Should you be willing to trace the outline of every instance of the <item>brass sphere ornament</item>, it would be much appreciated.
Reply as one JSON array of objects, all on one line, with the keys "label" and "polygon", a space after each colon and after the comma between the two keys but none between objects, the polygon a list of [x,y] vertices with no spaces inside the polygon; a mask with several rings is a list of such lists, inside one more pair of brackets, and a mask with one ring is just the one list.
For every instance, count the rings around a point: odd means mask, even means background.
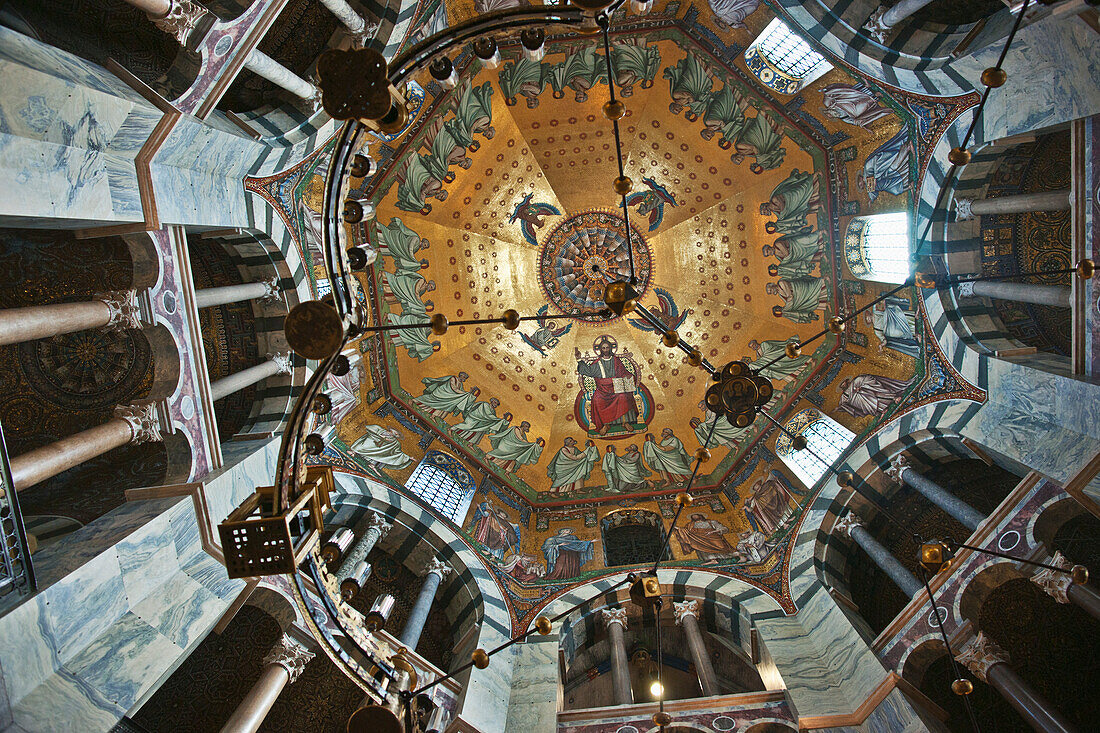
[{"label": "brass sphere ornament", "polygon": [[785,346],[785,353],[787,358],[794,359],[801,355],[801,344],[797,341],[790,341]]},{"label": "brass sphere ornament", "polygon": [[502,323],[507,330],[516,330],[520,324],[520,315],[518,311],[514,309],[508,309],[504,311]]},{"label": "brass sphere ornament", "polygon": [[837,481],[840,486],[852,487],[854,484],[854,474],[850,471],[842,471],[837,474]]},{"label": "brass sphere ornament", "polygon": [[536,620],[534,625],[539,634],[544,636],[550,634],[552,630],[552,623],[549,618],[540,615]]},{"label": "brass sphere ornament", "polygon": [[806,437],[801,434],[797,434],[792,439],[792,445],[796,451],[801,451],[806,449],[808,445],[808,441]]},{"label": "brass sphere ornament", "polygon": [[998,88],[1004,85],[1007,79],[1007,74],[1002,68],[994,67],[990,67],[983,71],[980,78],[981,82],[988,87],[993,88]]},{"label": "brass sphere ornament", "polygon": [[956,166],[965,166],[971,161],[971,152],[960,147],[956,147],[951,149],[948,155],[949,162]]},{"label": "brass sphere ornament", "polygon": [[681,492],[676,495],[675,499],[677,504],[682,507],[690,506],[694,501],[693,497],[686,492]]},{"label": "brass sphere ornament", "polygon": [[844,329],[845,323],[843,319],[837,316],[835,316],[829,319],[828,328],[831,334],[837,335],[841,334]]},{"label": "brass sphere ornament", "polygon": [[620,176],[615,178],[613,185],[613,189],[617,194],[625,196],[627,194],[631,192],[633,184],[632,180],[626,176]]},{"label": "brass sphere ornament", "polygon": [[1083,259],[1078,261],[1075,267],[1076,273],[1079,278],[1083,280],[1091,279],[1095,273],[1095,262],[1091,259]]},{"label": "brass sphere ornament", "polygon": [[351,224],[361,222],[364,216],[364,210],[362,205],[357,201],[348,199],[344,203],[342,215],[345,222]]},{"label": "brass sphere ornament", "polygon": [[711,456],[711,452],[706,447],[700,447],[695,450],[694,455],[695,459],[700,463],[705,463],[710,460]]},{"label": "brass sphere ornament", "polygon": [[1078,564],[1071,569],[1071,579],[1074,584],[1081,585],[1088,583],[1089,579],[1089,572],[1086,566]]},{"label": "brass sphere ornament", "polygon": [[446,316],[441,313],[435,313],[430,319],[430,324],[433,335],[443,335],[447,332],[449,324]]},{"label": "brass sphere ornament", "polygon": [[613,121],[621,120],[626,115],[626,108],[624,103],[620,100],[610,100],[604,104],[603,111],[606,118]]},{"label": "brass sphere ornament", "polygon": [[322,455],[325,445],[324,439],[318,433],[310,433],[303,441],[303,446],[307,454],[313,456]]},{"label": "brass sphere ornament", "polygon": [[351,366],[350,359],[346,356],[340,353],[333,362],[331,370],[331,373],[336,376],[346,376],[350,371]]},{"label": "brass sphere ornament", "polygon": [[324,415],[329,413],[332,408],[332,400],[327,394],[319,393],[313,399],[310,405],[311,412],[317,415]]},{"label": "brass sphere ornament", "polygon": [[663,711],[655,712],[652,717],[654,724],[660,727],[668,726],[672,721],[672,716],[668,713]]},{"label": "brass sphere ornament", "polygon": [[666,347],[673,348],[677,346],[680,340],[679,334],[675,331],[666,331],[662,337],[662,342]]},{"label": "brass sphere ornament", "polygon": [[604,289],[604,304],[616,315],[621,316],[633,311],[636,306],[636,300],[639,295],[638,291],[628,282],[623,281],[608,282]]},{"label": "brass sphere ornament", "polygon": [[970,680],[963,678],[959,678],[952,681],[951,688],[953,693],[959,696],[963,696],[971,694],[973,691],[973,684]]},{"label": "brass sphere ornament", "polygon": [[490,662],[490,658],[488,654],[484,649],[478,648],[471,655],[471,659],[474,666],[479,669],[484,669],[488,667]]},{"label": "brass sphere ornament", "polygon": [[354,156],[350,165],[350,172],[353,177],[361,178],[370,175],[373,167],[373,162],[371,158],[361,153],[356,153]]},{"label": "brass sphere ornament", "polygon": [[701,366],[702,362],[702,355],[700,349],[694,349],[688,354],[687,359],[688,363],[692,366]]},{"label": "brass sphere ornament", "polygon": [[307,359],[325,359],[337,353],[343,344],[344,333],[343,324],[335,308],[330,304],[315,300],[300,303],[291,310],[284,320],[284,334],[288,344],[294,352]]}]

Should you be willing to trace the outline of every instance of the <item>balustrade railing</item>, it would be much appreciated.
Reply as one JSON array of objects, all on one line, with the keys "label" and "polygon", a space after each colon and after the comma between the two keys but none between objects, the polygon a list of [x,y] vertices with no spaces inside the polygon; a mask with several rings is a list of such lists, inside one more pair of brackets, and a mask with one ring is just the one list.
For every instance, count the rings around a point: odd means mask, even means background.
[{"label": "balustrade railing", "polygon": [[17,493],[12,479],[2,424],[0,424],[0,537],[0,615],[16,605],[24,598],[34,593],[36,585],[31,555]]}]

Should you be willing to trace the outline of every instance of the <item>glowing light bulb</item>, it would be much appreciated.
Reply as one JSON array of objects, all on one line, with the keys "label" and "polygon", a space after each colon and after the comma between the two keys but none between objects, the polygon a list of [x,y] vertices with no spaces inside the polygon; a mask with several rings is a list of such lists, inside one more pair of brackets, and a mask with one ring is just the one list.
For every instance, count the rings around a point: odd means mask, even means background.
[{"label": "glowing light bulb", "polygon": [[654,698],[660,699],[663,695],[664,691],[662,684],[658,681],[654,681],[650,687],[650,691]]}]

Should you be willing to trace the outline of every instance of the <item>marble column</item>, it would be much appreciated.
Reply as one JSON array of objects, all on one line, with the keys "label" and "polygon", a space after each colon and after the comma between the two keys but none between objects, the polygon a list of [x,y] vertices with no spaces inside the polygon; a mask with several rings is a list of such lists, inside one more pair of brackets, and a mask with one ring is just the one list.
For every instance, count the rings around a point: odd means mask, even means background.
[{"label": "marble column", "polygon": [[446,562],[439,558],[433,558],[426,566],[424,572],[424,580],[417,598],[410,612],[399,639],[401,643],[409,649],[415,651],[430,611],[437,590],[444,577],[450,572],[451,568]]},{"label": "marble column", "polygon": [[992,198],[983,198],[977,199],[961,198],[955,199],[956,211],[956,221],[967,221],[982,215],[1025,213],[1030,212],[1066,210],[1070,209],[1070,190],[1061,190]]},{"label": "marble column", "polygon": [[336,578],[339,583],[349,577],[355,569],[367,556],[377,543],[388,533],[392,525],[386,521],[384,516],[370,511],[365,520],[365,529],[362,522],[355,533],[360,537],[353,545],[336,571]]},{"label": "marble column", "polygon": [[863,28],[874,40],[881,44],[885,44],[889,34],[896,25],[929,4],[932,0],[902,0],[891,7],[879,6],[868,19]]},{"label": "marble column", "polygon": [[963,298],[981,296],[1024,303],[1067,308],[1071,307],[1071,288],[1067,286],[1012,282],[1003,280],[993,281],[961,282],[957,284],[958,296]]},{"label": "marble column", "polygon": [[15,344],[95,328],[136,329],[141,327],[138,318],[138,308],[134,291],[116,291],[97,295],[91,301],[5,309],[0,309],[0,346]]},{"label": "marble column", "polygon": [[210,386],[213,401],[219,400],[276,374],[292,374],[293,368],[290,353],[270,355],[266,361],[212,382]]},{"label": "marble column", "polygon": [[[1095,618],[1100,620],[1100,594],[1091,585],[1074,583],[1069,572],[1059,572],[1046,568],[1042,568],[1031,577],[1031,581],[1059,603],[1064,604],[1072,603],[1080,607]],[[1057,550],[1048,563],[1069,571],[1074,565]]]},{"label": "marble column", "polygon": [[126,2],[144,12],[157,28],[175,37],[181,45],[186,45],[199,20],[208,13],[202,5],[191,0],[126,0]]},{"label": "marble column", "polygon": [[377,30],[377,25],[367,23],[365,19],[359,14],[344,0],[321,0],[322,4],[342,23],[358,45],[363,45],[369,36]]},{"label": "marble column", "polygon": [[891,467],[885,471],[888,476],[899,483],[903,483],[911,487],[973,532],[985,518],[981,513],[936,483],[925,477],[913,469],[906,456],[900,454],[891,461]]},{"label": "marble column", "polygon": [[313,110],[319,108],[321,92],[318,87],[302,78],[277,62],[269,56],[258,49],[252,49],[245,61],[245,67],[275,85],[308,102]]},{"label": "marble column", "polygon": [[850,512],[834,523],[833,531],[848,535],[870,558],[907,596],[912,597],[924,591],[923,584],[894,556],[887,549],[871,536],[854,513]]},{"label": "marble column", "polygon": [[611,655],[611,665],[615,705],[624,705],[633,704],[633,698],[624,636],[624,632],[627,626],[626,608],[615,609],[603,609],[600,613],[602,619],[608,630]]},{"label": "marble column", "polygon": [[699,600],[687,600],[682,602],[675,602],[673,606],[676,623],[683,627],[698,679],[704,696],[714,696],[720,694],[714,669],[710,658],[707,653],[698,620],[699,610]]},{"label": "marble column", "polygon": [[80,432],[45,446],[14,457],[10,461],[12,480],[17,491],[34,485],[116,448],[132,443],[137,444],[162,440],[156,415],[152,405],[117,406],[113,418],[104,424]]},{"label": "marble column", "polygon": [[249,300],[260,299],[269,302],[276,301],[280,296],[281,291],[280,282],[278,276],[273,276],[269,279],[262,282],[207,288],[195,291],[195,297],[196,307],[200,309]]},{"label": "marble column", "polygon": [[281,639],[263,660],[264,665],[260,678],[249,691],[223,727],[220,733],[253,733],[259,729],[271,708],[286,685],[292,683],[298,679],[307,663],[313,658],[314,654],[284,633]]},{"label": "marble column", "polygon": [[965,665],[979,679],[989,684],[1012,706],[1031,727],[1043,733],[1074,733],[1077,729],[1055,708],[1012,669],[1007,653],[981,631],[956,654],[957,660]]}]

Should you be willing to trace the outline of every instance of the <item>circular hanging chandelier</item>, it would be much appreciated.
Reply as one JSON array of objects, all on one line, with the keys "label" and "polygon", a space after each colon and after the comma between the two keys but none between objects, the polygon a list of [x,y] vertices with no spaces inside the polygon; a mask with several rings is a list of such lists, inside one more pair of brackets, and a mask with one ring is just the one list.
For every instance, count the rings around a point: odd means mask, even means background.
[{"label": "circular hanging chandelier", "polygon": [[[333,482],[330,476],[306,466],[306,458],[323,453],[326,439],[315,429],[318,418],[332,411],[332,400],[321,390],[329,374],[347,375],[351,362],[340,352],[352,341],[368,333],[426,328],[441,336],[453,326],[498,324],[513,331],[523,322],[570,318],[599,323],[633,313],[652,329],[663,346],[682,351],[688,364],[705,372],[710,378],[702,403],[715,418],[694,457],[692,476],[675,498],[677,507],[658,559],[664,557],[683,508],[692,505],[691,489],[702,464],[712,458],[709,448],[719,417],[743,429],[761,418],[786,435],[795,451],[810,450],[844,486],[866,497],[874,497],[857,475],[838,468],[851,446],[834,465],[813,453],[803,434],[793,434],[765,409],[775,392],[766,370],[783,359],[798,359],[806,346],[829,335],[838,336],[861,314],[907,288],[935,288],[1000,277],[951,277],[935,272],[937,264],[915,250],[913,261],[926,267],[901,284],[851,312],[832,317],[821,331],[803,340],[790,339],[781,355],[761,365],[735,359],[719,367],[639,301],[651,284],[651,257],[640,232],[631,225],[627,200],[635,184],[625,173],[619,124],[627,107],[617,95],[609,36],[611,21],[627,0],[570,0],[571,5],[521,7],[487,13],[426,38],[387,64],[382,54],[370,49],[326,51],[317,62],[324,110],[333,118],[345,122],[336,139],[327,179],[322,217],[324,262],[333,290],[323,300],[300,303],[286,318],[285,335],[295,353],[320,362],[289,416],[280,450],[274,487],[258,490],[221,527],[231,578],[254,573],[234,563],[234,549],[247,543],[226,527],[281,521],[286,532],[282,547],[266,552],[286,555],[277,572],[289,573],[304,620],[333,662],[363,688],[371,702],[353,713],[347,730],[416,733],[439,730],[444,714],[427,693],[436,685],[471,668],[485,669],[494,655],[534,633],[549,635],[555,623],[596,598],[589,598],[550,618],[540,615],[526,631],[491,650],[477,649],[466,664],[431,682],[418,681],[404,649],[393,647],[375,633],[384,627],[392,609],[383,596],[365,617],[349,606],[327,572],[319,543],[323,509]],[[444,88],[455,88],[459,78],[449,54],[468,44],[483,67],[496,68],[502,62],[496,38],[518,36],[523,55],[530,60],[541,60],[549,30],[586,36],[603,45],[609,95],[602,109],[614,132],[618,175],[608,175],[610,188],[622,199],[622,214],[602,214],[583,224],[601,229],[600,246],[583,245],[560,225],[540,256],[572,263],[568,287],[547,288],[546,297],[562,314],[526,315],[511,308],[492,318],[453,320],[438,312],[424,322],[371,325],[366,307],[355,298],[358,285],[353,274],[374,264],[378,253],[369,247],[347,244],[347,230],[373,218],[374,204],[350,197],[351,187],[377,172],[375,162],[361,151],[367,132],[396,136],[409,124],[410,109],[404,89],[413,75],[426,69]],[[659,559],[644,571],[630,573],[599,595],[608,595],[628,584],[631,602],[659,613],[664,592],[658,578]],[[949,539],[918,539],[921,568],[932,575],[944,569],[959,549],[990,552]],[[988,87],[962,146],[951,152],[951,175],[970,158],[965,148],[991,90],[1004,84],[1002,59],[981,78]],[[1020,558],[1011,559],[1069,573],[1074,582],[1087,582],[1088,571],[1079,565],[1069,570]],[[653,723],[663,729],[672,722],[661,694]],[[1066,271],[1085,279],[1093,277],[1093,263],[1085,259]],[[956,666],[955,692],[965,697],[974,688]],[[653,0],[630,0],[631,11],[642,15],[652,9]],[[308,601],[307,581],[318,591],[322,607]],[[911,531],[882,506],[885,517],[906,532]],[[658,632],[656,685],[660,685],[661,650]]]}]

